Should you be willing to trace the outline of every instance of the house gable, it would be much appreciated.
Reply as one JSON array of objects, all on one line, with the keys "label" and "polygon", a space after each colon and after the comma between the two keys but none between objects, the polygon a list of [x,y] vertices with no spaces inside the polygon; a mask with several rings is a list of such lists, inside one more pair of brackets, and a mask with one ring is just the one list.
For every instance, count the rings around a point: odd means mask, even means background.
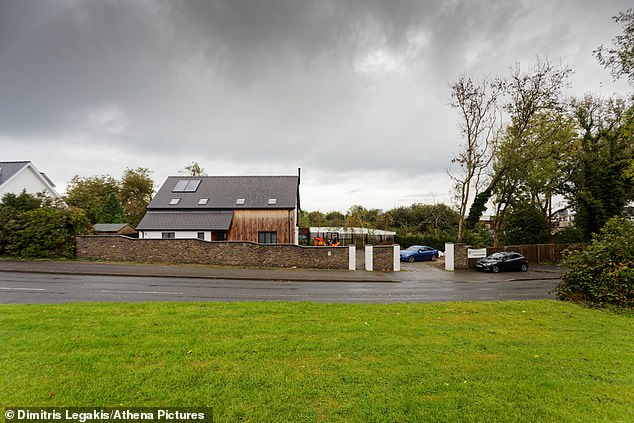
[{"label": "house gable", "polygon": [[12,193],[18,195],[25,190],[30,194],[44,193],[54,199],[61,199],[61,197],[54,188],[54,185],[46,175],[38,171],[32,163],[28,161],[20,162],[0,162],[0,198],[7,193]]}]

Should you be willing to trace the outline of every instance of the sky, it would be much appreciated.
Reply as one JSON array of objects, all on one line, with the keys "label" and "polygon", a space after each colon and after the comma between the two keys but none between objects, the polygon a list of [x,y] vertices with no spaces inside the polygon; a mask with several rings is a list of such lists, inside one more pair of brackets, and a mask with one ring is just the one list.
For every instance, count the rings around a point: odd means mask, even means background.
[{"label": "sky", "polygon": [[622,28],[611,18],[632,6],[630,1],[612,0],[446,0],[442,1],[406,0],[193,0],[171,1],[129,0],[0,0],[0,161],[28,160],[52,179],[61,193],[74,175],[85,177],[107,174],[119,179],[126,168],[149,167],[157,189],[168,176],[183,174],[185,166],[196,161],[208,175],[295,175],[301,167],[301,209],[344,212],[354,205],[385,210],[415,203],[452,203],[451,160],[459,151],[458,113],[450,107],[450,84],[463,74],[479,80],[486,75],[507,75],[512,65],[531,66],[539,57],[574,69],[567,95],[624,95],[631,90],[626,81],[615,81],[591,54],[601,44],[609,45]]}]

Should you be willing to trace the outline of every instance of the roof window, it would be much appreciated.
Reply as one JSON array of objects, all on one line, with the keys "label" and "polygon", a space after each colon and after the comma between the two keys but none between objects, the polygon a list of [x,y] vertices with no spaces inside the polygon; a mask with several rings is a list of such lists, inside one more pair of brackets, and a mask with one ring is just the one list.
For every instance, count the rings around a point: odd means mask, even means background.
[{"label": "roof window", "polygon": [[180,179],[176,184],[172,191],[173,192],[196,192],[202,180],[200,179]]},{"label": "roof window", "polygon": [[180,198],[173,198],[172,200],[171,198],[169,205],[178,205],[180,201]]},{"label": "roof window", "polygon": [[268,204],[269,205],[276,205],[277,203],[277,198],[270,198],[269,197],[267,205]]},{"label": "roof window", "polygon": [[244,198],[238,198],[236,201],[236,205],[245,205],[246,201],[246,199]]},{"label": "roof window", "polygon": [[207,198],[201,198],[200,200],[199,198],[198,205],[206,205],[208,204],[208,200],[210,199]]}]

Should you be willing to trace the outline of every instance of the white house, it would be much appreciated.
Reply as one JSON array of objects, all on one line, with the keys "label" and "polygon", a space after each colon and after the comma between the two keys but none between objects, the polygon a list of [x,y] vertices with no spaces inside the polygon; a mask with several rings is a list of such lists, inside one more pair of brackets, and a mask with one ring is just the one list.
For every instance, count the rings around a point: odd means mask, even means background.
[{"label": "white house", "polygon": [[54,183],[43,173],[38,171],[34,165],[29,161],[13,161],[11,162],[0,162],[0,200],[6,193],[12,193],[18,195],[25,191],[30,194],[38,194],[42,193],[56,200],[61,200],[61,196],[56,192]]}]

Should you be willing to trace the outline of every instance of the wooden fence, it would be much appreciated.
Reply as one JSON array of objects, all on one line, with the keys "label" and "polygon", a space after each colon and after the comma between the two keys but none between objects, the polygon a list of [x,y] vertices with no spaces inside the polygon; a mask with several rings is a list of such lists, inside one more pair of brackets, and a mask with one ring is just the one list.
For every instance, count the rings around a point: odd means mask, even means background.
[{"label": "wooden fence", "polygon": [[535,244],[533,245],[522,245],[498,247],[487,247],[487,256],[496,252],[507,251],[512,251],[517,252],[525,256],[530,263],[540,263],[549,262],[556,263],[561,261],[563,257],[563,252],[567,250],[579,250],[584,248],[587,244]]}]

